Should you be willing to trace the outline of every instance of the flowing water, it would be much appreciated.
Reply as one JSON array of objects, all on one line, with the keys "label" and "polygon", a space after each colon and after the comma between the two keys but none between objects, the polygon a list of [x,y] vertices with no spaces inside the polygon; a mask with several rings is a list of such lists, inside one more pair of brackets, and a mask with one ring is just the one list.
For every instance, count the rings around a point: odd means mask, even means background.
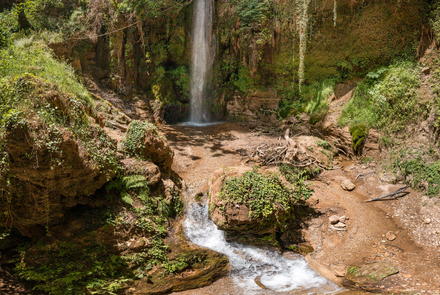
[{"label": "flowing water", "polygon": [[210,74],[213,60],[213,53],[211,44],[212,34],[212,0],[195,0],[194,5],[194,11],[192,33],[191,64],[190,114],[190,122],[199,123],[210,122],[209,113],[207,109],[207,99],[206,101],[207,92],[208,78]]},{"label": "flowing water", "polygon": [[[288,259],[274,251],[261,249],[253,246],[248,246],[236,243],[228,243],[225,239],[223,231],[217,229],[216,225],[209,219],[208,206],[193,202],[187,205],[186,219],[184,223],[185,233],[192,242],[196,244],[224,254],[228,257],[232,267],[230,275],[234,283],[234,294],[271,294],[276,292],[285,293],[289,293],[293,291],[301,291],[310,294],[331,294],[340,292],[341,288],[325,279],[309,268],[304,258]],[[255,277],[259,277],[261,283],[268,289],[264,290],[255,282]]]}]

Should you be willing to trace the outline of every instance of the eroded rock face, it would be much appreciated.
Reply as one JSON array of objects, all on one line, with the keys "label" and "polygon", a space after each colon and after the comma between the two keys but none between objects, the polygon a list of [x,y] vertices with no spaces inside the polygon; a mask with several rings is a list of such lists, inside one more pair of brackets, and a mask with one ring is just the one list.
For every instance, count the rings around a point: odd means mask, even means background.
[{"label": "eroded rock face", "polygon": [[[115,170],[104,168],[94,161],[84,145],[75,139],[73,133],[66,129],[60,128],[51,133],[39,120],[28,120],[24,126],[15,128],[7,132],[4,138],[5,144],[4,150],[8,156],[9,163],[8,172],[10,184],[7,189],[10,195],[11,203],[7,204],[3,201],[0,205],[0,210],[9,212],[16,228],[25,236],[34,237],[44,234],[44,227],[60,221],[67,209],[79,204],[97,206],[100,201],[90,197],[115,175]],[[107,141],[112,143],[114,153],[117,145],[100,130],[93,129],[97,137],[101,134]],[[98,139],[95,144],[99,148],[100,143]]]}]

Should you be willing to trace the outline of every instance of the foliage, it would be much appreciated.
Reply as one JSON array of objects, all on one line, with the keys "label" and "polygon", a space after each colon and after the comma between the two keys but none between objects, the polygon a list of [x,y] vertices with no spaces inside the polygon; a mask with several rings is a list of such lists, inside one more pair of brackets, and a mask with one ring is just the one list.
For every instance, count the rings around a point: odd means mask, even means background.
[{"label": "foliage", "polygon": [[241,92],[243,93],[247,93],[249,89],[250,90],[253,89],[253,81],[251,77],[250,78],[249,70],[246,68],[242,67],[238,69],[238,74],[233,73],[231,76],[231,80],[233,85]]},{"label": "foliage", "polygon": [[155,136],[159,137],[158,129],[154,124],[146,122],[139,121],[134,119],[130,124],[125,136],[121,144],[123,150],[126,154],[130,155],[135,156],[142,159],[144,157],[142,152],[145,147],[144,143],[147,136]]},{"label": "foliage", "polygon": [[241,26],[245,28],[249,28],[255,25],[264,25],[266,19],[270,11],[270,2],[265,0],[245,0],[243,1],[233,1],[232,4],[237,4],[237,12],[240,18],[241,22],[240,21]]},{"label": "foliage", "polygon": [[317,146],[319,146],[323,148],[328,150],[332,150],[332,147],[327,141],[323,140],[317,140],[316,142]]},{"label": "foliage", "polygon": [[[27,280],[34,280],[37,284],[34,289],[55,294],[85,294],[86,290],[95,294],[116,294],[116,292],[124,287],[126,282],[134,276],[130,272],[126,262],[119,256],[108,253],[106,248],[97,242],[91,244],[84,248],[72,243],[58,241],[54,246],[40,252],[44,256],[39,258],[44,263],[34,265],[25,263],[23,259],[29,249],[30,243],[18,249],[19,255],[17,258],[15,270],[20,277]],[[42,243],[39,247],[45,247]]]},{"label": "foliage", "polygon": [[73,68],[65,63],[57,60],[52,56],[52,52],[45,43],[32,37],[26,37],[17,40],[11,45],[4,49],[0,50],[0,78],[11,77],[27,73],[32,74],[58,86],[62,90],[79,98],[86,107],[93,107],[92,99],[85,86],[80,83],[75,75]]},{"label": "foliage", "polygon": [[264,175],[258,172],[259,167],[255,166],[252,171],[248,171],[238,178],[236,176],[223,180],[219,197],[230,204],[245,204],[249,209],[249,217],[253,219],[258,219],[267,220],[275,218],[280,222],[279,218],[288,216],[292,212],[292,208],[300,199],[307,199],[312,192],[304,182],[306,173],[293,170],[286,166],[281,166],[280,170],[288,181],[295,186],[294,190],[284,184],[280,178],[279,174]]},{"label": "foliage", "polygon": [[432,5],[434,5],[434,6],[431,12],[432,16],[431,17],[430,24],[437,38],[438,39],[440,35],[440,4],[438,3]]},{"label": "foliage", "polygon": [[370,72],[367,77],[363,82],[359,83],[354,93],[353,97],[344,108],[338,121],[341,126],[362,124],[368,129],[372,127],[383,130],[388,133],[395,133],[404,130],[408,124],[416,120],[419,116],[423,114],[426,107],[419,103],[417,97],[417,91],[419,84],[418,67],[412,63],[406,62],[400,62],[385,68],[381,68],[374,72]]},{"label": "foliage", "polygon": [[412,187],[427,191],[428,196],[433,197],[439,196],[440,188],[440,161],[431,161],[429,153],[423,153],[418,149],[400,149],[400,150],[393,164],[393,168],[398,171],[400,171],[408,183]]},{"label": "foliage", "polygon": [[305,112],[311,117],[310,123],[314,124],[323,118],[327,112],[329,105],[328,100],[334,92],[335,84],[334,80],[328,79],[308,85],[303,85],[301,94],[294,92],[292,97],[287,97],[283,100],[280,101],[279,118],[285,118],[290,115]]},{"label": "foliage", "polygon": [[368,131],[367,127],[363,124],[356,124],[358,125],[351,126],[349,130],[352,137],[352,144],[353,150],[357,153],[359,153],[361,147],[364,142],[365,139],[368,135]]},{"label": "foliage", "polygon": [[9,44],[14,37],[15,32],[17,32],[19,28],[17,18],[17,16],[11,11],[5,10],[7,11],[4,11],[0,12],[0,48],[1,48]]},{"label": "foliage", "polygon": [[126,176],[110,182],[106,186],[107,195],[111,189],[117,189],[121,196],[121,200],[130,205],[133,205],[133,200],[129,192],[131,190],[136,190],[138,194],[137,193],[137,197],[146,203],[150,193],[148,185],[148,180],[144,176],[140,175],[129,175],[131,176]]}]

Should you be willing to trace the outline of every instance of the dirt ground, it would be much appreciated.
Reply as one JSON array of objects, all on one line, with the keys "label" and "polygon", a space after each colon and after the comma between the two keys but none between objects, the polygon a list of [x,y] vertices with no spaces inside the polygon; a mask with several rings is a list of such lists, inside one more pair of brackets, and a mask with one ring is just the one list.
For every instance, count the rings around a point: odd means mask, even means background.
[{"label": "dirt ground", "polygon": [[[316,216],[304,222],[303,235],[316,251],[305,257],[310,266],[323,276],[341,285],[348,266],[366,264],[379,261],[389,261],[399,272],[382,280],[378,286],[381,293],[408,294],[440,294],[440,267],[439,258],[440,208],[436,201],[410,189],[408,195],[396,199],[372,202],[365,202],[370,199],[388,194],[405,185],[380,182],[380,166],[374,162],[365,164],[346,158],[336,158],[335,163],[341,168],[325,171],[310,183],[315,192],[309,203],[317,212]],[[264,142],[278,139],[278,137],[251,133],[245,125],[224,123],[202,127],[195,127],[180,125],[161,127],[175,153],[173,168],[186,182],[187,187],[197,192],[208,190],[210,176],[216,171],[231,166],[241,164],[246,161],[247,150]],[[229,294],[228,287],[232,284],[228,278],[224,278],[210,286],[196,290],[186,291],[182,294]],[[345,230],[336,230],[330,225],[329,218],[334,215],[347,217]],[[341,183],[348,178],[357,186],[353,191],[342,190]]]}]

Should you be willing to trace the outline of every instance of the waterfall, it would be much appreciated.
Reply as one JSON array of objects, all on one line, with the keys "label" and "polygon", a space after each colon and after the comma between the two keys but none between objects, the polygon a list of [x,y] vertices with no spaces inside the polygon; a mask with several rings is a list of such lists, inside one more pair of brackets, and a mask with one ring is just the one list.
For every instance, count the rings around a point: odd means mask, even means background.
[{"label": "waterfall", "polygon": [[190,116],[190,121],[196,123],[205,123],[209,122],[210,118],[207,108],[207,96],[208,78],[210,74],[213,60],[213,56],[211,43],[212,35],[212,12],[213,4],[212,0],[195,0],[194,5],[193,25],[192,29],[191,62]]},{"label": "waterfall", "polygon": [[229,243],[225,240],[224,233],[217,229],[216,225],[209,219],[208,204],[199,204],[195,202],[187,202],[187,206],[186,219],[184,223],[185,233],[192,242],[199,245],[227,255],[232,268],[230,274],[235,285],[234,294],[258,294],[258,291],[264,291],[255,283],[255,279],[258,275],[262,284],[271,291],[292,293],[289,292],[301,290],[309,294],[334,294],[340,292],[341,288],[325,279],[309,268],[304,258],[299,258],[292,260],[286,258],[274,251],[236,243]]}]

